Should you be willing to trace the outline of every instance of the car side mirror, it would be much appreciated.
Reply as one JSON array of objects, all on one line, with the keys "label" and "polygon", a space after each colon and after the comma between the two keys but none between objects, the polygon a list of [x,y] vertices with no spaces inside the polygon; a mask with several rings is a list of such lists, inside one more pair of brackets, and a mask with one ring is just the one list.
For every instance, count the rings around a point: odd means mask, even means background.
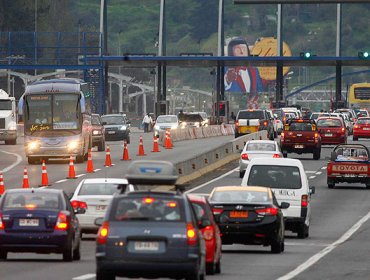
[{"label": "car side mirror", "polygon": [[290,207],[290,203],[284,202],[283,201],[280,205],[280,209],[286,209]]},{"label": "car side mirror", "polygon": [[330,156],[331,161],[335,161],[337,157],[337,156],[336,152],[332,151],[331,154],[331,158]]},{"label": "car side mirror", "polygon": [[102,122],[102,125],[107,125],[107,122]]},{"label": "car side mirror", "polygon": [[85,214],[86,213],[86,209],[84,208],[75,208],[74,211],[75,214]]},{"label": "car side mirror", "polygon": [[98,218],[96,218],[94,222],[94,224],[98,226],[102,226],[104,219],[105,218],[100,217]]},{"label": "car side mirror", "polygon": [[198,228],[201,229],[211,225],[211,221],[209,219],[203,218],[199,221],[198,226]]},{"label": "car side mirror", "polygon": [[309,189],[309,191],[311,195],[314,194],[315,194],[315,189],[317,189],[313,186],[312,185]]}]

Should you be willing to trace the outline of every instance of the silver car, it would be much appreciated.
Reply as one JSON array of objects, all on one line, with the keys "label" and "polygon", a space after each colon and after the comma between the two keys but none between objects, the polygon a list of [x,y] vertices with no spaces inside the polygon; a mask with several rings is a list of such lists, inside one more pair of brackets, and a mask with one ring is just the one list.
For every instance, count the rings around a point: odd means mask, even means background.
[{"label": "silver car", "polygon": [[254,158],[264,157],[279,158],[283,157],[280,147],[276,141],[268,140],[249,140],[244,147],[239,160],[239,172],[240,178],[243,178],[245,172],[251,159]]},{"label": "silver car", "polygon": [[162,131],[170,130],[174,130],[179,128],[179,121],[177,116],[175,115],[161,115],[157,117],[154,127],[154,134],[157,135]]}]

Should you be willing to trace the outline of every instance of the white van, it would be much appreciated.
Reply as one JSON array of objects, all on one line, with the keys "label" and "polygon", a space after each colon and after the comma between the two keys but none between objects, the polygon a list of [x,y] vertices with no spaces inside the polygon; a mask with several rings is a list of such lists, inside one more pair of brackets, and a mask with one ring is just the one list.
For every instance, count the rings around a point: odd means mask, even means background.
[{"label": "white van", "polygon": [[304,168],[300,160],[284,158],[253,158],[250,162],[247,168],[241,184],[243,186],[259,186],[270,187],[274,193],[279,203],[284,202],[290,203],[290,208],[282,210],[285,218],[285,228],[298,234],[298,238],[305,238],[309,236],[309,231],[311,211],[311,196],[315,191],[315,187],[309,187],[308,180],[304,170]]}]

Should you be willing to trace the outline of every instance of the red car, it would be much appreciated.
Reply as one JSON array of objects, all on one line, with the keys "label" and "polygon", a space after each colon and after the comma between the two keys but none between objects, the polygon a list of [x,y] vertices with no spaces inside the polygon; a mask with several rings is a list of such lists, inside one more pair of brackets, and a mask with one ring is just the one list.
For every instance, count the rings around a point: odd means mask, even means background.
[{"label": "red car", "polygon": [[360,138],[370,138],[370,117],[359,117],[353,128],[353,140],[356,141]]},{"label": "red car", "polygon": [[222,243],[220,235],[220,231],[214,219],[212,211],[210,205],[205,197],[189,194],[188,197],[191,202],[196,213],[199,221],[203,224],[208,224],[204,227],[202,227],[201,231],[206,244],[206,266],[207,274],[221,273],[221,249]]},{"label": "red car", "polygon": [[321,138],[321,143],[322,145],[329,144],[327,145],[338,144],[346,144],[347,142],[347,130],[344,122],[342,118],[338,117],[319,117],[316,122],[317,124],[317,128],[320,134]]}]

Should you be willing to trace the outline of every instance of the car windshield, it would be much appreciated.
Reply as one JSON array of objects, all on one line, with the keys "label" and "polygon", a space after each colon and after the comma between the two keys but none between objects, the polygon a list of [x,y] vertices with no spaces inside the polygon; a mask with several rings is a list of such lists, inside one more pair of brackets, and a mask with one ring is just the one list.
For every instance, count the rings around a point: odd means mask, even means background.
[{"label": "car windshield", "polygon": [[184,220],[183,203],[180,199],[172,198],[144,197],[127,197],[119,199],[114,205],[112,213],[114,213],[112,217],[114,221],[127,221],[131,220],[154,221],[161,221],[178,222]]},{"label": "car windshield", "polygon": [[289,127],[289,131],[312,131],[314,130],[311,123],[303,122],[292,122]]},{"label": "car windshield", "polygon": [[250,171],[248,182],[248,186],[261,186],[273,188],[293,189],[297,189],[301,188],[301,177],[300,173],[299,168],[295,166],[263,165],[253,165]]},{"label": "car windshield", "polygon": [[248,143],[246,149],[248,151],[275,151],[276,149],[275,144],[269,143]]},{"label": "car windshield", "polygon": [[91,121],[93,125],[100,125],[101,124],[100,121],[99,116],[93,115],[92,116]]},{"label": "car windshield", "polygon": [[250,191],[242,190],[238,191],[236,190],[234,191],[215,191],[211,197],[210,196],[210,201],[212,202],[223,203],[251,203],[249,204],[258,203],[268,203],[272,201],[269,197],[267,192],[263,191]]},{"label": "car windshield", "polygon": [[240,119],[265,119],[265,117],[263,111],[240,111],[237,118]]},{"label": "car windshield", "polygon": [[370,124],[370,119],[358,119],[357,124]]},{"label": "car windshield", "polygon": [[177,121],[177,117],[173,116],[159,116],[156,121],[158,123],[177,123],[178,119]]},{"label": "car windshield", "polygon": [[87,183],[82,185],[78,194],[79,195],[114,195],[112,194],[119,192],[118,187],[125,187],[125,185],[121,185],[116,183]]},{"label": "car windshield", "polygon": [[9,193],[4,197],[3,208],[4,210],[19,209],[61,209],[61,202],[57,193],[44,193],[36,192],[34,193],[27,192],[23,193]]},{"label": "car windshield", "polygon": [[317,126],[320,127],[341,127],[342,125],[341,121],[337,119],[322,119],[317,121]]},{"label": "car windshield", "polygon": [[112,124],[125,124],[125,118],[122,116],[102,116],[102,121],[109,125]]}]

